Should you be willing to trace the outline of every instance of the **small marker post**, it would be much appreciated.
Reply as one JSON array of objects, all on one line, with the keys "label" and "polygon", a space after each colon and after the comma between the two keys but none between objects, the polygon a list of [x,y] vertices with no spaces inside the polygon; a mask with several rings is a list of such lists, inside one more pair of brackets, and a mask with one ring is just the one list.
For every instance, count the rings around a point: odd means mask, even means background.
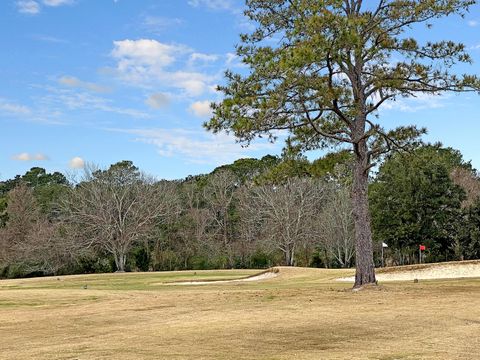
[{"label": "small marker post", "polygon": [[426,248],[425,245],[419,245],[419,263],[422,263],[422,251],[425,251]]},{"label": "small marker post", "polygon": [[384,267],[384,248],[386,248],[389,246],[386,243],[382,242],[381,253],[382,263],[382,267]]}]

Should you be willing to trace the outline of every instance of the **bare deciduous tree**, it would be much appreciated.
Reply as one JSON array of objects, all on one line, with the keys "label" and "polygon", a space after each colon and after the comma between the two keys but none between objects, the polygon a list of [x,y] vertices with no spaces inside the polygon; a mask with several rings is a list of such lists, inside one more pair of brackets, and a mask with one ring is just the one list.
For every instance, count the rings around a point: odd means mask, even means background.
[{"label": "bare deciduous tree", "polygon": [[240,187],[237,195],[238,199],[238,207],[239,221],[237,225],[237,235],[235,245],[235,251],[241,260],[242,264],[246,264],[246,259],[257,250],[266,250],[262,248],[266,245],[262,239],[262,230],[264,225],[257,208],[256,204],[252,202],[252,189],[249,185]]},{"label": "bare deciduous tree", "polygon": [[318,223],[320,227],[319,231],[321,247],[325,249],[330,258],[334,258],[342,267],[349,267],[355,254],[354,225],[351,201],[349,189],[339,184],[332,184],[328,192],[326,203],[321,214],[321,218]]},{"label": "bare deciduous tree", "polygon": [[4,265],[15,265],[20,268],[25,273],[41,272],[49,274],[55,274],[60,269],[71,262],[72,259],[70,255],[68,243],[59,237],[57,224],[49,222],[46,216],[42,214],[33,194],[33,190],[26,185],[22,183],[9,192],[8,198],[8,220],[6,226],[0,233],[1,261]]},{"label": "bare deciduous tree", "polygon": [[231,213],[234,200],[239,181],[232,171],[222,170],[213,174],[208,180],[208,182],[204,189],[204,196],[213,224],[213,236],[221,245],[220,251],[223,251],[228,257],[230,267],[233,262],[232,246],[233,234],[233,221]]},{"label": "bare deciduous tree", "polygon": [[157,182],[141,173],[129,162],[121,162],[111,166],[108,170],[86,170],[83,179],[76,187],[72,188],[63,206],[70,232],[76,239],[78,244],[84,247],[94,246],[102,248],[113,255],[118,271],[124,271],[128,252],[134,244],[149,235],[155,226],[161,222],[166,221],[171,213],[177,211],[177,197],[173,187],[166,182]]},{"label": "bare deciduous tree", "polygon": [[259,227],[259,236],[270,246],[279,250],[283,253],[286,265],[291,266],[295,264],[295,254],[299,247],[314,243],[316,234],[314,224],[318,219],[322,201],[324,196],[324,191],[319,182],[308,179],[290,179],[281,185],[265,185],[251,188],[250,200],[242,202],[242,212],[248,224],[257,223]]},{"label": "bare deciduous tree", "polygon": [[466,199],[462,202],[462,207],[468,207],[474,204],[476,200],[480,199],[480,180],[479,176],[472,171],[468,169],[461,167],[457,167],[453,169],[450,175],[454,183],[459,186],[463,188],[466,193]]},{"label": "bare deciduous tree", "polygon": [[176,246],[177,252],[182,255],[185,269],[187,268],[189,259],[195,254],[200,253],[202,249],[209,247],[209,236],[208,229],[213,221],[211,212],[203,206],[203,194],[200,190],[199,186],[194,182],[185,182],[182,186],[183,204],[182,213],[178,220],[180,224],[177,230]]}]

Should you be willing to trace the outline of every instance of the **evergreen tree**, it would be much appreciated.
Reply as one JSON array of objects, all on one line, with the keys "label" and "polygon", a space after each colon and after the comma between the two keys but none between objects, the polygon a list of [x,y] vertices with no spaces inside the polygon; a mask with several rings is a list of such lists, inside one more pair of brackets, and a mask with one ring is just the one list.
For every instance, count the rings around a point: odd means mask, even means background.
[{"label": "evergreen tree", "polygon": [[409,33],[414,25],[430,25],[433,20],[452,15],[463,15],[475,0],[380,0],[373,2],[358,0],[247,0],[246,14],[258,27],[250,34],[243,35],[236,52],[250,71],[245,75],[226,72],[227,84],[218,88],[226,95],[222,103],[214,105],[214,116],[205,126],[212,131],[230,130],[238,139],[247,143],[258,137],[266,136],[273,140],[277,139],[281,131],[289,130],[290,136],[286,143],[300,151],[347,144],[354,152],[352,195],[356,246],[356,287],[375,282],[372,240],[368,196],[369,172],[377,159],[394,148],[410,148],[424,131],[415,126],[401,127],[391,130],[384,129],[377,119],[377,111],[386,101],[423,94],[439,94],[445,91],[479,91],[480,81],[476,76],[454,74],[451,69],[454,64],[471,62],[464,45],[449,41],[420,43]]},{"label": "evergreen tree", "polygon": [[397,254],[397,260],[401,263],[414,261],[420,244],[426,244],[430,260],[441,260],[452,259],[455,254],[455,243],[457,239],[457,224],[461,216],[461,205],[465,197],[465,191],[453,182],[450,176],[452,169],[456,167],[469,167],[469,164],[464,163],[459,152],[449,148],[442,148],[438,145],[419,148],[411,154],[404,154],[398,153],[390,157],[380,168],[377,177],[371,187],[372,222],[375,238],[379,242],[386,242]]}]

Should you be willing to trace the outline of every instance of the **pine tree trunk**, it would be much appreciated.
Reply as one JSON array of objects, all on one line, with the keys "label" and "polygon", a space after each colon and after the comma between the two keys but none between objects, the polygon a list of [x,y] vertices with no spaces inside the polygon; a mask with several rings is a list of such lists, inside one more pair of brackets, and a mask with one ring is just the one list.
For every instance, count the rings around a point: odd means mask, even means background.
[{"label": "pine tree trunk", "polygon": [[368,199],[368,170],[367,145],[363,139],[358,145],[354,152],[356,156],[353,174],[352,199],[355,230],[356,268],[355,283],[354,287],[356,288],[366,284],[376,283],[373,256],[373,246]]}]

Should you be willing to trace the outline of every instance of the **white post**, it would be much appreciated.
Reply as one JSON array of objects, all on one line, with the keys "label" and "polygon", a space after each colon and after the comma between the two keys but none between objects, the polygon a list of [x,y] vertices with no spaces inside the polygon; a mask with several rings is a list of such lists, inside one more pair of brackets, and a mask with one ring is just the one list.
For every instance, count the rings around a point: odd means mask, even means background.
[{"label": "white post", "polygon": [[382,257],[381,262],[383,268],[384,266],[384,246],[382,241],[381,254],[381,259]]},{"label": "white post", "polygon": [[382,257],[382,267],[384,267],[384,248],[386,248],[389,246],[385,243],[383,241],[381,245],[382,247],[381,255]]}]

